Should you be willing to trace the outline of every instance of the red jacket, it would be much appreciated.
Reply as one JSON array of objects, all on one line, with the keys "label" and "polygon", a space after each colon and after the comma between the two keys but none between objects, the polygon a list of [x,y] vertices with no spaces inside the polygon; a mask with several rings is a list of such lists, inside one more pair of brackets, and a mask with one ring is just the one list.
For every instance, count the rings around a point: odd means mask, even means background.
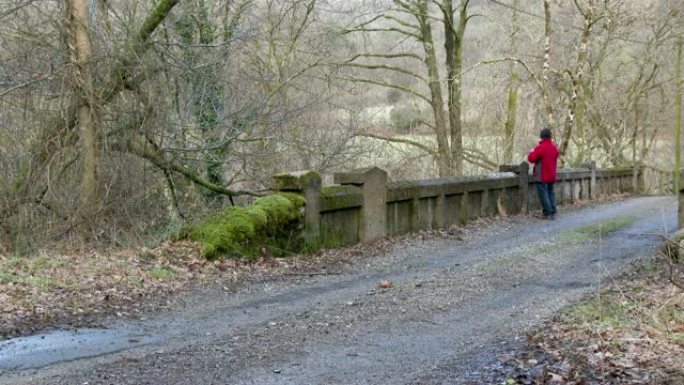
[{"label": "red jacket", "polygon": [[559,150],[549,137],[541,140],[537,146],[528,155],[528,161],[535,164],[534,169],[535,176],[537,171],[537,167],[541,167],[541,182],[546,183],[552,183],[556,182],[557,174],[557,162],[559,155]]}]

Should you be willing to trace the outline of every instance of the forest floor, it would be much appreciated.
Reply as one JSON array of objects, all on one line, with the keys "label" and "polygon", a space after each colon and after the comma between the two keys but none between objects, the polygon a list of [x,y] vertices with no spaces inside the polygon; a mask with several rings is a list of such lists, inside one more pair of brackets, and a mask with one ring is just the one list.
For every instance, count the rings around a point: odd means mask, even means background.
[{"label": "forest floor", "polygon": [[[30,258],[0,257],[0,332],[6,341],[0,345],[0,383],[73,384],[211,383],[266,384],[375,384],[392,382],[410,384],[684,384],[684,300],[682,290],[671,283],[668,260],[659,255],[660,235],[672,230],[676,203],[673,198],[637,198],[589,206],[564,208],[558,220],[550,223],[527,215],[477,222],[461,227],[379,240],[370,244],[324,251],[316,255],[274,259],[266,256],[257,261],[204,261],[193,243],[168,243],[153,249],[76,256],[40,255]],[[61,346],[52,350],[28,352],[20,337],[43,332],[39,338],[50,340],[50,329],[72,330],[81,348]],[[89,349],[84,330],[98,329],[123,332],[125,342],[108,349],[100,344]],[[69,357],[58,349],[82,350]]]}]

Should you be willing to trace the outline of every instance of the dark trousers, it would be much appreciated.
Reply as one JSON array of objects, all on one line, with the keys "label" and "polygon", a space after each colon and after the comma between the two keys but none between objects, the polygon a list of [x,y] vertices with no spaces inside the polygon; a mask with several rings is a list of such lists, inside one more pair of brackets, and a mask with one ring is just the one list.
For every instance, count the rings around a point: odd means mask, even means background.
[{"label": "dark trousers", "polygon": [[540,202],[541,202],[544,217],[545,216],[554,216],[557,212],[556,208],[555,197],[554,183],[537,183],[537,190]]}]

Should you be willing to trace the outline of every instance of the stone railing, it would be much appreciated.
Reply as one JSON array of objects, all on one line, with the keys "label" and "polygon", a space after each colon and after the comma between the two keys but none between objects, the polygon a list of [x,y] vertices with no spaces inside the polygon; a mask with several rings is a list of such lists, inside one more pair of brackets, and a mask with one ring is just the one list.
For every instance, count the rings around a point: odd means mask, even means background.
[{"label": "stone railing", "polygon": [[[336,174],[334,178],[336,185],[322,187],[321,178],[316,172],[298,172],[273,176],[274,190],[302,193],[307,201],[304,223],[304,236],[308,243],[326,247],[359,243],[387,235],[396,235],[427,229],[441,228],[456,224],[464,224],[476,218],[516,214],[541,209],[534,186],[536,177],[529,174],[529,166],[526,162],[519,165],[502,167],[503,172],[485,175],[397,182],[387,182],[387,172],[378,168],[371,168]],[[559,170],[556,186],[556,200],[559,205],[595,199],[606,195],[637,192],[641,173],[631,168],[605,170],[597,169],[592,162],[584,168]]]}]

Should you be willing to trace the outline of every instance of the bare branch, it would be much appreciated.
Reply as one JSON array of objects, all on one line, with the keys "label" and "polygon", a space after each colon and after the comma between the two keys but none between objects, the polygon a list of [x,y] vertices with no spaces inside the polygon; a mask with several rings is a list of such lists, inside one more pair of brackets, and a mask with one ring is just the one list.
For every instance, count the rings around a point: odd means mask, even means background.
[{"label": "bare branch", "polygon": [[191,153],[195,152],[200,153],[204,152],[220,150],[224,148],[234,142],[245,143],[266,141],[276,139],[273,137],[261,137],[249,138],[245,139],[236,137],[232,137],[225,139],[218,143],[210,145],[198,147],[185,148],[177,147],[164,147],[159,150],[166,152],[178,152]]},{"label": "bare branch", "polygon": [[463,153],[465,160],[471,163],[479,166],[487,170],[497,170],[499,165],[495,162],[490,160],[485,153],[479,150],[472,148],[464,148]]},{"label": "bare branch", "polygon": [[353,82],[371,84],[384,87],[400,90],[414,96],[420,98],[428,103],[432,103],[430,99],[424,95],[405,86],[400,85],[378,80],[367,79],[359,78],[343,77],[339,79]]},{"label": "bare branch", "polygon": [[420,40],[421,36],[418,34],[398,28],[391,27],[389,28],[357,28],[349,30],[346,30],[342,32],[344,34],[356,32],[391,32],[398,33]]},{"label": "bare branch", "polygon": [[1,19],[12,14],[25,7],[29,6],[34,3],[38,1],[39,0],[29,0],[18,5],[13,8],[6,11],[2,13],[0,13],[0,19]]},{"label": "bare branch", "polygon": [[358,54],[346,61],[351,62],[359,58],[382,58],[386,59],[405,58],[410,58],[422,61],[425,59],[417,54],[409,53],[364,53],[362,54]]},{"label": "bare branch", "polygon": [[396,143],[408,144],[412,146],[416,147],[424,151],[433,156],[437,156],[436,150],[429,146],[419,142],[408,139],[402,138],[392,137],[388,137],[367,133],[358,133],[353,136],[367,137],[386,141]]},{"label": "bare branch", "polygon": [[231,190],[219,185],[210,182],[202,178],[196,173],[178,164],[172,160],[167,159],[159,150],[156,146],[140,137],[129,139],[125,147],[121,148],[115,145],[112,148],[122,150],[138,156],[147,160],[157,167],[162,170],[169,170],[180,174],[184,176],[189,180],[198,185],[217,193],[228,196],[263,196],[264,194],[241,190]]},{"label": "bare branch", "polygon": [[369,64],[351,63],[339,63],[339,65],[350,67],[361,68],[371,70],[376,70],[380,69],[385,70],[392,71],[404,74],[421,80],[427,82],[425,78],[420,75],[413,72],[400,67],[384,65],[377,64],[373,65]]},{"label": "bare branch", "polygon": [[502,58],[494,59],[482,61],[470,67],[465,71],[463,71],[462,75],[467,73],[482,65],[486,65],[495,64],[503,62],[514,62],[520,64],[534,81],[539,88],[543,90],[543,85],[540,78],[538,77],[536,73],[532,71],[528,65],[522,59],[507,57]]},{"label": "bare branch", "polygon": [[66,69],[70,65],[66,65],[53,72],[45,75],[17,85],[1,92],[0,93],[0,98],[15,91],[32,85],[41,81],[48,80],[54,76],[54,75],[59,73]]}]

